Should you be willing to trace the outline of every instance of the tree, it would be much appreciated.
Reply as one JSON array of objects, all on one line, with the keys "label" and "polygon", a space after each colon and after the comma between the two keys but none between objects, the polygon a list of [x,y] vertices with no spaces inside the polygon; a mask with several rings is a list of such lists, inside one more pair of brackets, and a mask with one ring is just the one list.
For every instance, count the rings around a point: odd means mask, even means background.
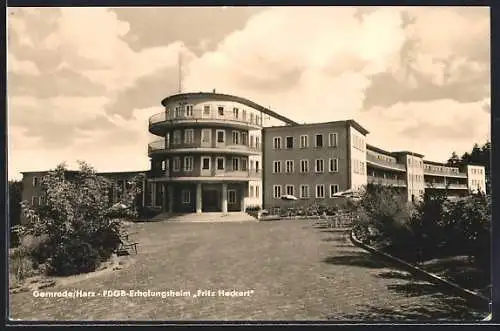
[{"label": "tree", "polygon": [[[22,191],[22,181],[13,180],[15,181],[9,181],[8,186],[9,184],[9,226],[12,230],[12,227],[20,224],[21,211]],[[18,238],[16,233],[11,230],[10,243],[11,246],[16,246],[18,243]]]},{"label": "tree", "polygon": [[449,160],[448,158],[447,164],[450,166],[457,166],[461,163],[461,159],[460,158],[456,153],[457,152],[453,151],[451,156]]},{"label": "tree", "polygon": [[[108,190],[111,185],[111,181],[97,174],[93,168],[84,162],[79,161],[80,170],[70,176],[64,164],[60,165],[42,180],[43,203],[35,208],[31,208],[24,201],[23,210],[29,222],[25,234],[47,238],[33,253],[33,257],[37,262],[46,264],[48,272],[52,274],[63,275],[92,271],[103,261],[110,257],[111,253],[117,248],[123,228],[121,220],[114,217],[115,212],[111,207]],[[123,195],[123,203],[129,206],[133,206],[133,200],[138,193],[136,182],[132,182],[127,193]]]}]

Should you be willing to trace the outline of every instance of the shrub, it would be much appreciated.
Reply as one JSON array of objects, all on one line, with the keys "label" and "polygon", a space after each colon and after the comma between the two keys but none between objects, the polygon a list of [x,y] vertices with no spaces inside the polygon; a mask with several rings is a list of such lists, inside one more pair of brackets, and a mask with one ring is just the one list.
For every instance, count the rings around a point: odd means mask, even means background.
[{"label": "shrub", "polygon": [[50,258],[47,267],[47,271],[49,275],[56,275],[63,276],[87,272],[95,270],[100,265],[100,257],[99,253],[91,244],[80,239],[68,239],[68,241],[60,243],[62,245],[57,246]]},{"label": "shrub", "polygon": [[362,221],[358,221],[360,225],[365,227],[367,232],[369,227],[376,231],[380,234],[378,238],[377,243],[387,247],[389,246],[394,249],[406,249],[409,245],[408,239],[412,237],[409,224],[412,216],[412,210],[405,197],[393,188],[374,185],[369,185],[363,193],[360,200],[358,214],[364,217],[359,217]]},{"label": "shrub", "polygon": [[248,213],[253,212],[257,212],[261,210],[261,207],[257,205],[255,206],[250,206],[246,207],[245,211]]},{"label": "shrub", "polygon": [[119,238],[123,227],[121,221],[113,218],[120,216],[135,215],[134,200],[138,193],[138,188],[139,177],[133,180],[128,191],[122,194],[123,200],[119,203],[128,206],[127,211],[119,211],[111,206],[108,195],[110,181],[97,175],[93,169],[84,162],[80,162],[80,170],[75,173],[69,173],[66,169],[64,164],[60,165],[42,181],[42,188],[45,198],[45,203],[34,209],[30,208],[27,203],[23,203],[23,211],[29,221],[29,226],[23,230],[23,235],[27,238],[44,238],[28,250],[34,261],[46,264],[48,272],[57,275],[68,275],[74,273],[93,271],[101,261],[107,259],[119,244]]},{"label": "shrub", "polygon": [[32,276],[36,273],[30,255],[27,250],[22,247],[18,247],[13,249],[9,255],[9,269],[10,274],[14,275],[16,280],[21,281],[28,277]]}]

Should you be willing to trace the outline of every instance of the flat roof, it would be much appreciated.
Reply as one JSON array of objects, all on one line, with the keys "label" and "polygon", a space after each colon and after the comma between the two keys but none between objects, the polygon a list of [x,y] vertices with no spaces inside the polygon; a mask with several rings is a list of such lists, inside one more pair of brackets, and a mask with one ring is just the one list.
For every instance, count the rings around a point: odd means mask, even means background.
[{"label": "flat roof", "polygon": [[413,156],[422,157],[424,157],[424,155],[422,154],[410,151],[397,151],[392,153],[397,154],[409,154]]},{"label": "flat roof", "polygon": [[273,111],[254,102],[244,98],[232,95],[212,92],[192,92],[186,93],[175,94],[167,97],[162,100],[161,104],[166,107],[166,103],[178,101],[192,97],[204,97],[209,98],[214,100],[227,101],[237,102],[245,105],[284,122],[288,124],[299,124],[294,121]]},{"label": "flat roof", "polygon": [[298,127],[321,127],[329,125],[349,125],[353,127],[361,133],[365,135],[369,133],[369,131],[362,127],[360,124],[353,120],[342,120],[338,121],[321,122],[317,123],[310,123],[296,124],[276,126],[264,127],[263,130],[275,129],[279,128]]},{"label": "flat roof", "polygon": [[367,150],[373,151],[379,153],[379,154],[383,154],[387,156],[394,157],[396,156],[391,152],[384,150],[373,145],[367,144],[366,145]]}]

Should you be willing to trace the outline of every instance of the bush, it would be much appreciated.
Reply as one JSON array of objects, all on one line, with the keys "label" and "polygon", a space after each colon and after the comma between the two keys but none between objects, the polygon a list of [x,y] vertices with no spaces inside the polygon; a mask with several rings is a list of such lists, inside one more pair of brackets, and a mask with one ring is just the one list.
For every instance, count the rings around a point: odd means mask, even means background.
[{"label": "bush", "polygon": [[56,275],[63,276],[94,271],[99,266],[101,258],[99,252],[90,243],[77,239],[70,239],[66,242],[62,242],[61,245],[57,246],[50,258],[47,267],[47,271],[49,275]]},{"label": "bush", "polygon": [[16,280],[21,281],[29,277],[34,275],[36,273],[33,264],[31,257],[27,250],[22,247],[18,247],[13,249],[9,255],[9,269],[10,274],[14,275]]},{"label": "bush", "polygon": [[252,212],[257,212],[261,210],[261,207],[257,205],[255,206],[250,206],[246,207],[246,211],[247,213]]},{"label": "bush", "polygon": [[55,275],[68,275],[76,273],[93,271],[98,266],[99,262],[107,259],[118,246],[123,227],[121,220],[114,220],[118,217],[135,216],[134,200],[138,193],[137,185],[141,179],[134,179],[120,204],[131,207],[119,209],[110,205],[108,190],[110,183],[107,179],[97,176],[94,170],[84,162],[80,162],[80,170],[76,173],[69,173],[63,164],[59,166],[42,180],[42,188],[45,198],[45,203],[34,209],[30,208],[26,202],[23,205],[23,210],[29,222],[28,226],[21,231],[23,236],[33,242],[28,251],[33,260],[37,263],[44,263],[48,272]]},{"label": "bush", "polygon": [[482,270],[488,271],[490,263],[490,225],[491,211],[489,198],[482,194],[471,194],[456,200],[449,200],[446,196],[446,192],[426,192],[422,200],[414,205],[406,201],[406,197],[398,194],[393,188],[369,185],[362,196],[357,213],[358,217],[353,228],[357,237],[364,242],[373,245],[410,262],[462,255],[469,255]]},{"label": "bush", "polygon": [[357,221],[359,225],[357,228],[364,227],[367,234],[370,228],[379,233],[378,238],[372,238],[378,245],[385,246],[385,248],[405,251],[412,246],[408,239],[413,239],[410,226],[412,215],[412,210],[406,199],[406,197],[391,187],[386,187],[375,185],[369,185],[363,193],[360,200],[358,214],[360,221]]}]

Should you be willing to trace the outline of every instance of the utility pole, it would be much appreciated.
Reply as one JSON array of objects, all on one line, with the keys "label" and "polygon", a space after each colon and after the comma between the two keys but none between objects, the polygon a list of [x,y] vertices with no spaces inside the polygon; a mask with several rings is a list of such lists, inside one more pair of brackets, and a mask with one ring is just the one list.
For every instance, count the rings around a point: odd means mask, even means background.
[{"label": "utility pole", "polygon": [[178,93],[182,93],[182,81],[183,77],[182,68],[182,50],[180,50],[178,54]]}]

